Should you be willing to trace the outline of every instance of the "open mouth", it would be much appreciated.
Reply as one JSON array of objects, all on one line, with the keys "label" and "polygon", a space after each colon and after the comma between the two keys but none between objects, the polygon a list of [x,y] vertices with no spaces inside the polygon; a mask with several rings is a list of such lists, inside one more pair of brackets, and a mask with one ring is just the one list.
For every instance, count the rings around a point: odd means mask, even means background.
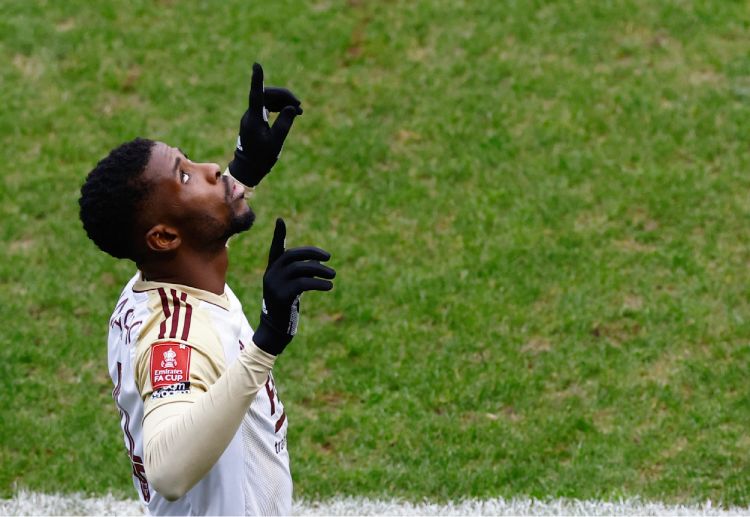
[{"label": "open mouth", "polygon": [[228,197],[232,203],[240,199],[245,199],[245,188],[240,184],[236,181],[231,180],[231,187],[228,187],[229,193]]},{"label": "open mouth", "polygon": [[236,200],[240,199],[244,199],[245,195],[245,191],[244,187],[240,185],[235,182],[234,186],[233,187],[233,199]]}]

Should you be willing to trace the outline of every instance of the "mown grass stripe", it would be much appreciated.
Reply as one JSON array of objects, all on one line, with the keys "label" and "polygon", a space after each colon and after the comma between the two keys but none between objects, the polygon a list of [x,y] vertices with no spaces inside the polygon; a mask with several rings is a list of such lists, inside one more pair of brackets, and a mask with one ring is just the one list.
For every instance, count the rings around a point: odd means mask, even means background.
[{"label": "mown grass stripe", "polygon": [[[747,515],[750,509],[736,507],[724,508],[716,506],[709,501],[698,505],[670,505],[659,502],[649,502],[636,499],[624,499],[612,501],[561,499],[542,500],[523,498],[504,499],[498,498],[483,500],[475,499],[438,504],[434,503],[412,503],[395,500],[382,500],[352,497],[342,497],[324,501],[297,501],[294,506],[294,515],[429,515],[454,516],[463,515],[595,515],[618,516],[642,515],[663,516],[724,516]],[[110,495],[98,497],[87,497],[81,494],[65,495],[20,491],[11,499],[0,500],[0,515],[16,516],[21,515],[144,515],[140,503],[135,500],[122,500]]]}]

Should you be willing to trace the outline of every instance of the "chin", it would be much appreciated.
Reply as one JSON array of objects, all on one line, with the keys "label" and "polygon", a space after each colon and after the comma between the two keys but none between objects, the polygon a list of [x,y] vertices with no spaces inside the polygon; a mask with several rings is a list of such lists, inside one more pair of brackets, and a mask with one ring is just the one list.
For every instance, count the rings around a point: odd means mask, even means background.
[{"label": "chin", "polygon": [[239,214],[235,214],[230,223],[230,227],[229,231],[230,235],[240,233],[249,230],[253,225],[255,221],[255,214],[252,209],[248,206],[246,211]]}]

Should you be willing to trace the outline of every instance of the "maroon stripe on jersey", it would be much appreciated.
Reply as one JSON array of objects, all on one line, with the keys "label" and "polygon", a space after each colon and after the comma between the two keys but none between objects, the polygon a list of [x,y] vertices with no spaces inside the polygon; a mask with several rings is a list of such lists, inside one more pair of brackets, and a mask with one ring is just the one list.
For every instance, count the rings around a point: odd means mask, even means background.
[{"label": "maroon stripe on jersey", "polygon": [[122,381],[122,363],[117,362],[117,383],[112,394],[121,416],[124,420],[123,430],[128,441],[128,454],[133,466],[133,476],[139,480],[141,491],[145,502],[148,503],[150,500],[150,494],[148,482],[145,476],[145,470],[142,459],[138,456],[134,456],[135,443],[134,439],[130,432],[129,426],[130,422],[130,415],[120,404],[118,398],[121,391]]},{"label": "maroon stripe on jersey", "polygon": [[117,362],[117,383],[113,392],[113,397],[121,416],[124,417],[124,422],[123,429],[129,444],[128,448],[129,456],[132,459],[133,458],[135,443],[129,429],[130,417],[129,413],[121,406],[119,400],[118,400],[121,389],[122,377],[122,363]]},{"label": "maroon stripe on jersey", "polygon": [[270,384],[270,376],[269,376],[265,385],[266,391],[269,398],[271,409],[271,415],[275,414],[275,407],[274,394],[273,389]]},{"label": "maroon stripe on jersey", "polygon": [[179,323],[180,303],[175,290],[173,289],[170,290],[173,302],[174,307],[174,311],[172,319],[172,324],[169,338],[176,338],[178,323]]},{"label": "maroon stripe on jersey", "polygon": [[164,313],[165,318],[162,322],[160,326],[160,330],[159,339],[163,339],[166,334],[166,320],[170,317],[171,313],[169,308],[168,301],[166,293],[163,288],[158,288],[158,292],[160,296],[162,304],[162,308]]},{"label": "maroon stripe on jersey", "polygon": [[285,411],[284,411],[281,416],[277,421],[275,425],[275,432],[278,432],[282,426],[286,418]]},{"label": "maroon stripe on jersey", "polygon": [[180,298],[185,306],[185,316],[181,338],[184,342],[188,340],[192,311],[192,307],[187,301],[187,294],[183,292]]},{"label": "maroon stripe on jersey", "polygon": [[114,389],[113,388],[112,396],[116,403],[117,401],[117,397],[118,397],[121,390],[121,372],[122,366],[120,362],[117,362],[117,382]]},{"label": "maroon stripe on jersey", "polygon": [[125,419],[124,427],[123,428],[129,443],[129,452],[131,459],[133,455],[135,443],[129,429],[130,419],[130,415],[125,409],[120,406],[120,410],[122,415],[124,415]]}]

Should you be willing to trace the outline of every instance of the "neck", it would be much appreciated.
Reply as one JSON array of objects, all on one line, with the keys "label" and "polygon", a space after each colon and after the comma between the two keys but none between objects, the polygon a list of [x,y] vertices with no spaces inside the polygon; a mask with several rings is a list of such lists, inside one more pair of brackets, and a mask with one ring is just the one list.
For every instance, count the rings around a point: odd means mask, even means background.
[{"label": "neck", "polygon": [[226,280],[226,273],[228,266],[228,255],[226,246],[213,252],[199,252],[192,250],[183,250],[178,254],[168,260],[143,264],[140,268],[145,279],[151,281],[180,284],[214,293],[219,295],[223,294]]}]

